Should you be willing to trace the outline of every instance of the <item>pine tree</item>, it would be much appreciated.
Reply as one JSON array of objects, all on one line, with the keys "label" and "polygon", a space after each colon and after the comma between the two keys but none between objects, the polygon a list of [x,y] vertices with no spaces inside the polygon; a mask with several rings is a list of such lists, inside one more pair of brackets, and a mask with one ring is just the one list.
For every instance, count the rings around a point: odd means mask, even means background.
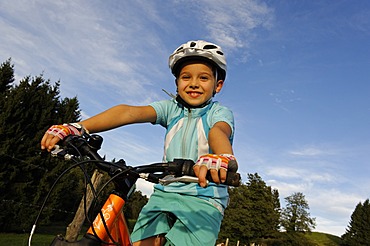
[{"label": "pine tree", "polygon": [[8,91],[11,87],[14,81],[14,65],[11,64],[11,59],[8,59],[8,60],[1,64],[0,67],[0,94],[2,94]]},{"label": "pine tree", "polygon": [[246,184],[236,188],[229,188],[230,200],[230,204],[226,210],[219,237],[223,239],[230,238],[230,240],[239,240],[243,243],[257,242],[263,238],[272,237],[278,231],[280,204],[278,191],[273,189],[265,183],[259,175],[257,173],[253,174],[248,174],[248,181]]},{"label": "pine tree", "polygon": [[342,235],[342,238],[345,244],[350,246],[359,245],[368,245],[370,241],[370,207],[369,198],[363,203],[358,203],[353,213],[352,213],[350,221],[345,234]]},{"label": "pine tree", "polygon": [[130,198],[126,204],[124,210],[125,218],[128,219],[136,220],[143,206],[148,202],[148,198],[144,195],[143,195],[141,191],[137,190],[130,195]]},{"label": "pine tree", "polygon": [[252,228],[253,238],[259,238],[268,237],[272,236],[273,232],[277,231],[279,223],[279,219],[280,215],[279,213],[280,207],[277,190],[272,190],[270,186],[267,186],[260,176],[256,172],[254,175],[250,174],[248,175],[249,179],[247,185],[250,192],[251,206],[252,215],[254,218],[254,222]]},{"label": "pine tree", "polygon": [[[14,70],[9,60],[1,65],[0,70],[1,103],[0,116],[0,231],[6,231],[29,230],[43,198],[58,174],[65,168],[64,162],[46,161],[40,157],[40,141],[47,128],[53,124],[67,122],[73,122],[78,120],[79,116],[78,102],[76,98],[59,100],[59,81],[52,87],[49,80],[45,80],[42,75],[33,78],[29,76],[20,81],[18,85],[14,85]],[[49,205],[58,210],[63,209],[67,203],[71,203],[71,199],[65,199],[68,193],[58,192],[52,200],[55,206]],[[74,191],[81,181],[81,176],[64,182],[64,188]],[[46,214],[46,219],[53,215],[53,210]]]},{"label": "pine tree", "polygon": [[[0,65],[0,118],[3,113],[4,109],[4,104],[7,100],[9,91],[14,81],[14,67],[11,63],[11,59],[10,59]],[[2,137],[2,133],[4,132],[3,126],[1,124],[0,127],[0,137]]]},{"label": "pine tree", "polygon": [[252,236],[251,232],[252,219],[250,207],[250,201],[248,198],[248,188],[244,183],[238,187],[229,188],[230,202],[225,212],[221,227],[219,238],[224,242],[228,237],[231,241],[235,242],[235,240],[240,240],[243,242],[247,242]]}]

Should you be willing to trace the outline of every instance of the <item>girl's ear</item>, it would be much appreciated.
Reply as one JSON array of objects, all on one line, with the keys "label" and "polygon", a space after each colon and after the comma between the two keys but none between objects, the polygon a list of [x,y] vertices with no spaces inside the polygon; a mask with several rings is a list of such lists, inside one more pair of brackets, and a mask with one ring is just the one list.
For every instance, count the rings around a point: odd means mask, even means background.
[{"label": "girl's ear", "polygon": [[219,93],[221,90],[223,86],[224,82],[223,80],[219,80],[216,82],[215,89],[215,93]]}]

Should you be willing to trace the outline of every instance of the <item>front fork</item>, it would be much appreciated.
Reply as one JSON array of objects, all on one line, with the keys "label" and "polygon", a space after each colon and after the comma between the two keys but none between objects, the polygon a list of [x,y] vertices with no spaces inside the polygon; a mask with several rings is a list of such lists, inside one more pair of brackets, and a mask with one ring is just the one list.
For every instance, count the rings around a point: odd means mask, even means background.
[{"label": "front fork", "polygon": [[[69,245],[82,246],[97,246],[104,245],[104,243],[118,243],[118,245],[127,246],[131,245],[130,237],[128,227],[122,211],[125,203],[124,199],[117,195],[113,193],[111,193],[101,210],[101,213],[99,213],[83,238],[75,242],[69,242],[61,236],[56,237],[51,244],[51,246],[65,246]],[[102,220],[101,214],[104,216]]]},{"label": "front fork", "polygon": [[[101,240],[105,242],[114,243],[118,242],[122,245],[131,245],[128,228],[122,211],[125,203],[124,199],[117,195],[112,193],[107,200],[101,210],[101,213],[99,213],[90,227],[87,232],[88,234],[97,236]],[[101,216],[102,213],[103,219]]]}]

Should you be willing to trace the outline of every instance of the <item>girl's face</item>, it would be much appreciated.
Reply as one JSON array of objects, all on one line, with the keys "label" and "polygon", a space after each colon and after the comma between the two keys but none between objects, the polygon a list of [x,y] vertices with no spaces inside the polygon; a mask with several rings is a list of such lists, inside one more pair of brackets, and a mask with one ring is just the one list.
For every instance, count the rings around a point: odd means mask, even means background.
[{"label": "girl's face", "polygon": [[185,102],[192,106],[198,106],[206,102],[213,97],[214,93],[218,93],[221,89],[223,85],[223,80],[216,81],[216,79],[211,66],[204,63],[193,63],[184,66],[181,70],[177,79],[177,87],[178,93]]}]

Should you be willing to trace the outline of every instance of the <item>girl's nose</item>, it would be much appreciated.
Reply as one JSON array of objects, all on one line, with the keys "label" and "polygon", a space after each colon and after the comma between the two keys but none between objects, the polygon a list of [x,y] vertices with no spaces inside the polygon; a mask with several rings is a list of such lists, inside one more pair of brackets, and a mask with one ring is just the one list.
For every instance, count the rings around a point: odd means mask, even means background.
[{"label": "girl's nose", "polygon": [[189,87],[193,89],[196,88],[198,88],[198,86],[199,88],[198,83],[196,79],[192,79],[189,83]]}]

